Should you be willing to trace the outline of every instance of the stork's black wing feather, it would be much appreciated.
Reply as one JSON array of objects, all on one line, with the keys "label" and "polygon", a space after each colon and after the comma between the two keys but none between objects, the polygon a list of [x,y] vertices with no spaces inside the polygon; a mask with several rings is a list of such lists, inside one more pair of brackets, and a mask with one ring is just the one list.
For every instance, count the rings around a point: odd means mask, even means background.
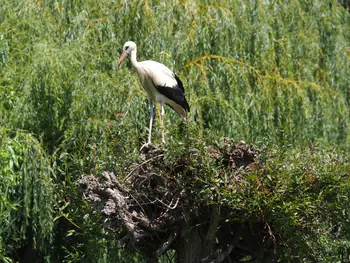
[{"label": "stork's black wing feather", "polygon": [[181,80],[180,81],[176,75],[175,75],[178,85],[173,87],[161,86],[155,86],[160,94],[161,94],[170,100],[171,100],[178,104],[182,107],[184,108],[184,110],[188,112],[190,110],[189,107],[188,102],[187,102],[185,97],[184,90]]},{"label": "stork's black wing feather", "polygon": [[176,82],[177,80],[178,86],[182,91],[184,93],[185,93],[184,88],[182,82],[178,77],[176,74],[174,74],[175,78]]}]

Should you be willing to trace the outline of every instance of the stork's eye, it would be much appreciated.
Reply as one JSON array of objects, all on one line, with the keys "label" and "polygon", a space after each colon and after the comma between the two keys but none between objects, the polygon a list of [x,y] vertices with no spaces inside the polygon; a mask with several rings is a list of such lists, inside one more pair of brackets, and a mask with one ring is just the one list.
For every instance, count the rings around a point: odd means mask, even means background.
[{"label": "stork's eye", "polygon": [[128,46],[124,49],[127,50],[128,50],[129,46]]}]

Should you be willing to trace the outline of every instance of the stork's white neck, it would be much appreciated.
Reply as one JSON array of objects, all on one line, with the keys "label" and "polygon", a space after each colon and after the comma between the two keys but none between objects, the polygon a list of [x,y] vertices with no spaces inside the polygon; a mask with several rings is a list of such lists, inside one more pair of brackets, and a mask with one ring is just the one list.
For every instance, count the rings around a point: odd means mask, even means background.
[{"label": "stork's white neck", "polygon": [[136,58],[136,56],[137,50],[135,49],[136,50],[132,50],[130,54],[131,58],[131,62],[134,68],[137,68],[138,66],[138,62]]}]

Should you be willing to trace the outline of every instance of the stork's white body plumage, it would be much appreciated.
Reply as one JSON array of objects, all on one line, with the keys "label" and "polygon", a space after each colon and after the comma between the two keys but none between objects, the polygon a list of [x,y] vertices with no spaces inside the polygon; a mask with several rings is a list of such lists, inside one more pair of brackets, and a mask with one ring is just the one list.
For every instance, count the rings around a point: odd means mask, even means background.
[{"label": "stork's white body plumage", "polygon": [[181,80],[167,67],[161,63],[149,60],[141,62],[138,62],[136,58],[137,48],[135,43],[131,41],[127,41],[124,45],[122,54],[118,62],[118,67],[129,53],[131,57],[131,62],[139,77],[141,84],[148,94],[150,106],[151,118],[150,116],[149,135],[147,145],[151,143],[151,136],[154,113],[154,107],[153,102],[157,102],[161,104],[161,114],[162,136],[162,142],[165,143],[164,132],[164,122],[163,118],[165,113],[164,105],[167,104],[177,112],[181,116],[186,116],[186,112],[189,111],[189,106],[185,98],[185,92]]},{"label": "stork's white body plumage", "polygon": [[162,64],[157,62],[148,60],[148,61],[139,62],[136,66],[133,64],[135,69],[138,74],[141,84],[144,88],[152,101],[170,105],[179,115],[184,116],[186,111],[182,108],[181,109],[177,107],[175,102],[164,95],[160,93],[159,89],[163,87],[178,89],[178,83],[175,78],[175,75],[169,68]]}]

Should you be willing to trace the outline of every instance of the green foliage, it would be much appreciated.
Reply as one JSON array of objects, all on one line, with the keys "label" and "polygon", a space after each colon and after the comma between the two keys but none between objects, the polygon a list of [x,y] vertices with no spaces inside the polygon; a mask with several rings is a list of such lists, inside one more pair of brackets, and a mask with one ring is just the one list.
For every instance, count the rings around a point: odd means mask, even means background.
[{"label": "green foliage", "polygon": [[[344,262],[350,253],[350,231],[348,224],[350,218],[348,213],[349,209],[349,194],[350,184],[349,175],[350,167],[349,156],[344,153],[337,153],[333,151],[325,151],[318,149],[306,149],[301,151],[284,153],[278,150],[267,157],[262,169],[258,168],[244,179],[240,178],[236,184],[228,186],[216,185],[222,196],[221,203],[247,212],[241,216],[245,219],[250,218],[266,221],[271,230],[270,236],[276,231],[275,239],[286,244],[282,256],[283,262],[294,262],[293,260],[303,260],[303,262]],[[234,214],[232,220],[238,220]]]},{"label": "green foliage", "polygon": [[[256,226],[257,222],[264,225],[265,232],[264,239],[267,245],[271,239],[280,262],[345,262],[350,254],[350,230],[349,226],[350,218],[350,191],[350,162],[349,153],[330,149],[324,150],[317,147],[294,150],[279,148],[269,148],[269,152],[260,152],[258,161],[253,165],[249,165],[247,169],[234,169],[227,162],[233,161],[231,156],[234,152],[234,144],[226,139],[217,142],[208,148],[196,138],[192,137],[170,147],[166,153],[166,159],[170,168],[180,161],[188,163],[177,175],[177,183],[181,182],[186,184],[182,189],[192,190],[198,203],[219,204],[222,210],[228,211],[224,223],[248,222],[253,230]],[[222,161],[218,164],[213,157],[219,153],[223,155]],[[189,157],[182,161],[184,155]],[[198,183],[203,185],[198,189]]]},{"label": "green foliage", "polygon": [[[81,174],[98,173],[104,170],[114,170],[123,175],[125,166],[138,159],[138,148],[146,139],[148,114],[147,97],[129,63],[116,72],[115,62],[125,41],[134,40],[138,45],[138,60],[152,59],[167,64],[183,80],[191,111],[186,124],[168,107],[166,116],[168,160],[184,151],[190,146],[199,150],[224,136],[246,141],[268,148],[281,147],[267,165],[271,171],[262,183],[274,185],[280,192],[277,199],[256,191],[225,195],[227,205],[234,207],[244,198],[248,198],[247,211],[256,212],[261,208],[279,224],[285,220],[296,227],[317,219],[323,224],[310,226],[311,231],[320,231],[320,235],[310,240],[292,228],[286,229],[286,233],[295,233],[291,238],[306,240],[301,252],[313,247],[314,260],[328,259],[333,261],[338,249],[348,247],[344,237],[332,243],[327,231],[334,228],[337,220],[344,222],[336,228],[340,237],[348,231],[343,217],[347,214],[346,199],[347,181],[341,176],[348,174],[349,161],[342,153],[350,150],[350,77],[350,14],[334,0],[320,1],[287,1],[229,0],[218,3],[214,1],[90,1],[45,0],[25,1],[13,0],[2,3],[0,9],[0,230],[0,260],[5,261],[12,251],[31,243],[43,255],[52,250],[52,260],[71,262],[82,260],[83,254],[96,250],[96,261],[107,262],[107,258],[119,245],[97,234],[98,226],[90,220],[83,219],[88,212],[80,200],[74,183]],[[307,164],[318,174],[319,189],[309,186]],[[312,206],[315,201],[316,208],[332,215],[331,219],[322,218]],[[160,135],[157,120],[153,140],[159,142]],[[62,238],[58,244],[46,242],[54,236]],[[313,153],[298,149],[318,145]],[[208,162],[209,174],[216,173]],[[335,159],[344,157],[342,165]],[[275,213],[282,216],[279,223]],[[66,241],[65,235],[73,233]],[[60,237],[59,228],[65,234]]]},{"label": "green foliage", "polygon": [[[227,1],[224,5],[201,4],[193,2],[173,2],[176,8],[170,12],[166,3],[151,4],[147,1],[125,3],[101,2],[97,5],[91,2],[40,1],[30,4],[14,1],[4,6],[0,51],[4,76],[2,96],[10,96],[17,101],[11,104],[15,109],[12,116],[18,126],[43,136],[50,148],[58,145],[66,130],[74,128],[79,121],[84,126],[89,118],[113,120],[112,113],[124,113],[115,121],[119,124],[127,121],[129,130],[141,131],[146,118],[142,113],[141,119],[133,105],[143,105],[143,114],[146,110],[145,97],[134,73],[124,67],[121,72],[115,72],[114,62],[123,43],[128,39],[134,39],[139,45],[139,56],[141,60],[151,58],[165,63],[176,70],[184,80],[191,106],[206,134],[216,133],[255,142],[266,140],[266,135],[274,143],[305,143],[314,142],[348,144],[349,82],[348,14],[344,9],[332,1],[310,5],[302,1],[292,1],[288,3],[264,3],[257,1],[247,1],[242,5],[234,1]],[[15,19],[16,10],[24,14],[22,19]],[[15,76],[16,68],[21,68],[21,75]],[[128,132],[129,136],[135,137],[135,133]]]},{"label": "green foliage", "polygon": [[0,258],[6,259],[2,249],[6,249],[8,253],[12,253],[21,246],[28,245],[42,253],[46,253],[44,244],[50,240],[53,223],[53,206],[55,199],[53,185],[53,175],[46,155],[38,141],[30,135],[19,131],[15,135],[10,135],[6,130],[2,129],[0,131],[1,138],[0,145],[0,162],[1,166],[0,181],[0,218],[1,226],[0,230],[1,234],[0,238],[1,250]]}]

